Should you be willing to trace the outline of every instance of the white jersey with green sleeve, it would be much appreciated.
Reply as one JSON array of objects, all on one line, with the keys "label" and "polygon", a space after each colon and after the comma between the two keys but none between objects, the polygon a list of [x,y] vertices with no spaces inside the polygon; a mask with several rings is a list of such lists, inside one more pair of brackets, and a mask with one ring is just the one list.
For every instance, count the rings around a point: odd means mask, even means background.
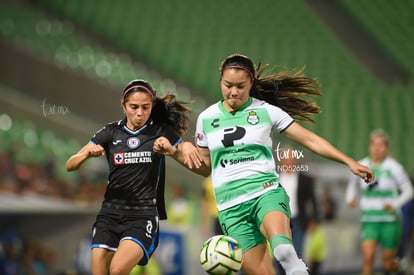
[{"label": "white jersey with green sleeve", "polygon": [[[398,218],[400,207],[412,197],[412,188],[410,180],[407,174],[401,164],[391,157],[387,156],[379,166],[373,166],[368,156],[360,161],[360,163],[367,166],[374,172],[375,180],[367,185],[360,177],[353,175],[352,176],[348,184],[347,197],[355,197],[356,192],[351,189],[359,189],[361,193],[360,196],[360,206],[362,213],[361,218],[361,222],[390,222],[394,221]],[[395,211],[390,212],[384,209],[385,204],[391,204],[395,210]]]},{"label": "white jersey with green sleeve", "polygon": [[218,210],[223,210],[256,197],[270,190],[278,187],[278,175],[275,170],[275,163],[272,152],[272,130],[281,132],[290,126],[294,121],[292,117],[281,109],[266,102],[253,98],[249,98],[248,102],[235,113],[231,113],[226,110],[221,102],[214,104],[202,112],[198,118],[196,128],[196,145],[210,150],[212,173],[212,178]]}]

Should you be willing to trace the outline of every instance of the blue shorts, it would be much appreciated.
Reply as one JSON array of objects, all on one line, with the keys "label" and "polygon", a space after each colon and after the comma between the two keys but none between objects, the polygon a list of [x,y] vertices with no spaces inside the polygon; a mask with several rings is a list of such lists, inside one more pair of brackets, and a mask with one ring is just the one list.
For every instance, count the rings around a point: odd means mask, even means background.
[{"label": "blue shorts", "polygon": [[93,227],[93,238],[91,248],[104,248],[112,251],[116,251],[119,244],[122,240],[131,240],[138,244],[144,251],[144,258],[137,264],[142,265],[146,265],[148,261],[158,245],[159,237],[159,220],[157,215],[147,215],[137,214],[138,211],[117,211],[102,209],[97,216],[96,221]]}]

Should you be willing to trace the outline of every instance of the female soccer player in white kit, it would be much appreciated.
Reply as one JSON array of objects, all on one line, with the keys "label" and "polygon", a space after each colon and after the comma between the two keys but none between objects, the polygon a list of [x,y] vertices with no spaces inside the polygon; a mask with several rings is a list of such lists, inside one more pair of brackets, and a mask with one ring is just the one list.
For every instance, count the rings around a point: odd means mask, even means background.
[{"label": "female soccer player in white kit", "polygon": [[389,137],[382,129],[376,129],[370,134],[369,149],[369,156],[359,161],[373,170],[376,180],[367,185],[356,176],[352,176],[348,185],[346,197],[347,202],[350,207],[356,207],[356,199],[358,188],[361,192],[360,206],[361,212],[361,247],[363,258],[363,264],[362,275],[372,274],[373,267],[377,245],[381,244],[382,250],[382,254],[383,268],[385,272],[398,271],[398,264],[395,260],[402,234],[401,207],[413,197],[413,190],[412,185],[408,176],[401,164],[388,155]]}]

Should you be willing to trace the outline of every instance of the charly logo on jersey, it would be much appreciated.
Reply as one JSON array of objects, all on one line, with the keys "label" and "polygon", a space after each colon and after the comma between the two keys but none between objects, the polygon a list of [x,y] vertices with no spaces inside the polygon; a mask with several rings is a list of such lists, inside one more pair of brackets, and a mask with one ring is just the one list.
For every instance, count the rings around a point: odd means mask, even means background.
[{"label": "charly logo on jersey", "polygon": [[127,145],[130,149],[134,149],[138,147],[140,144],[140,140],[136,137],[130,137],[127,141]]},{"label": "charly logo on jersey", "polygon": [[219,121],[221,121],[217,118],[213,120],[210,125],[214,128],[216,128],[220,127]]},{"label": "charly logo on jersey", "polygon": [[254,125],[258,124],[260,120],[255,111],[250,111],[248,116],[247,121],[248,123]]}]

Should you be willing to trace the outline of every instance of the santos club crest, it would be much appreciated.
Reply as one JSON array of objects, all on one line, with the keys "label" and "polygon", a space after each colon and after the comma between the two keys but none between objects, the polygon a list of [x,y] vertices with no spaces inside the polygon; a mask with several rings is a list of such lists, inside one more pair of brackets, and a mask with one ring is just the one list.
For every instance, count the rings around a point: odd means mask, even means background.
[{"label": "santos club crest", "polygon": [[248,123],[254,125],[258,124],[260,120],[255,111],[250,111],[247,120]]}]

